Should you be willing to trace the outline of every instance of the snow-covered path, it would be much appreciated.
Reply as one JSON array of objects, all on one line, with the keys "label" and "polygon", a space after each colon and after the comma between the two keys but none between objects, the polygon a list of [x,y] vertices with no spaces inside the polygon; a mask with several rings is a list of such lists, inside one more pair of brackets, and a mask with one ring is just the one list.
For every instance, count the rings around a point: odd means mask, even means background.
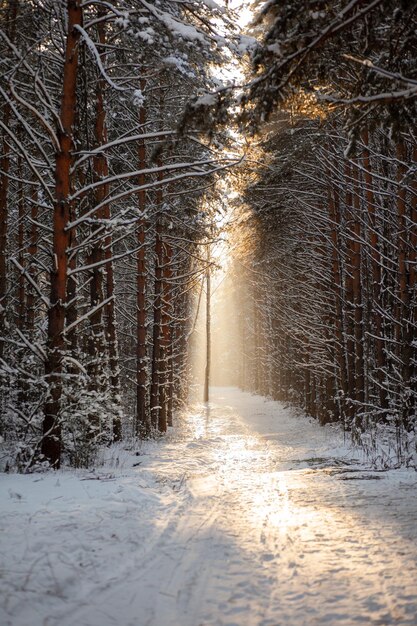
[{"label": "snow-covered path", "polygon": [[193,408],[180,430],[161,442],[146,445],[140,456],[124,455],[110,473],[104,469],[97,475],[62,472],[45,476],[2,476],[0,480],[1,528],[3,537],[0,547],[1,624],[9,626],[274,626],[417,624],[417,473],[405,470],[378,473],[355,464],[337,429],[321,428],[282,405],[230,389],[216,389],[209,411],[201,405]]}]

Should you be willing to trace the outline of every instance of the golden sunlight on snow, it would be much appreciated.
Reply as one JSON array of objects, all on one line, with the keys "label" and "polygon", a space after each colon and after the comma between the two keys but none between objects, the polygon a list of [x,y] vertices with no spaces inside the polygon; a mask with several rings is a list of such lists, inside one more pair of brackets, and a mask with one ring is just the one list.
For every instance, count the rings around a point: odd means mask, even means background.
[{"label": "golden sunlight on snow", "polygon": [[[247,394],[248,414],[255,425],[252,429],[230,402],[231,389],[219,388],[214,395],[214,403],[190,416],[191,449],[208,454],[209,475],[199,468],[192,480],[192,493],[204,502],[211,498],[212,534],[221,537],[232,535],[234,544],[227,567],[240,569],[244,561],[237,563],[236,553],[248,556],[250,562],[261,561],[264,573],[287,590],[291,600],[299,597],[300,584],[309,590],[305,596],[305,602],[314,604],[316,599],[326,595],[329,606],[337,598],[342,604],[356,586],[364,589],[362,602],[367,602],[367,587],[375,602],[369,609],[380,615],[386,602],[395,615],[403,616],[400,599],[397,606],[392,601],[392,574],[401,567],[402,553],[395,554],[399,539],[394,528],[389,523],[383,526],[384,550],[380,546],[380,528],[370,520],[365,521],[352,498],[362,499],[360,481],[337,480],[349,476],[349,472],[337,474],[337,468],[300,468],[294,458],[297,452],[284,442],[288,434],[285,424],[279,438],[277,432],[262,433],[255,422],[263,419],[262,404]],[[217,502],[227,503],[227,514],[217,510]],[[283,600],[278,584],[277,601],[279,607]],[[283,470],[282,464],[291,460],[292,467]],[[223,401],[222,412],[217,411],[219,398]],[[406,575],[408,592],[410,592],[410,578]],[[294,437],[309,437],[298,433],[294,430]],[[391,554],[388,562],[384,549]],[[311,624],[325,623],[312,619]],[[354,602],[359,602],[360,591]],[[305,424],[307,432],[311,425]],[[376,497],[374,507],[379,505]],[[354,622],[342,621],[346,625]]]}]

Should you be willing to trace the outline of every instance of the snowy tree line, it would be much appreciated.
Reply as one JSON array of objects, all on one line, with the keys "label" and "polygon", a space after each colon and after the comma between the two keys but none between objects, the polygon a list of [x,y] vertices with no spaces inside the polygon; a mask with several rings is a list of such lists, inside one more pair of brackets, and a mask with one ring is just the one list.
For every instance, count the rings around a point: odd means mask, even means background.
[{"label": "snowy tree line", "polygon": [[[226,281],[240,306],[236,368],[242,386],[297,403],[323,422],[339,420],[364,444],[372,447],[381,425],[395,427],[397,457],[408,460],[415,450],[416,378],[416,192],[415,181],[416,23],[414,3],[403,0],[353,0],[268,2],[260,6],[253,32],[260,42],[237,34],[230,12],[210,0],[190,2],[134,0],[0,0],[0,435],[3,439],[3,464],[16,463],[23,471],[44,462],[58,468],[63,456],[76,465],[90,465],[98,445],[129,435],[148,436],[167,430],[176,407],[186,400],[189,373],[188,344],[193,331],[195,300],[207,270],[207,246],[215,235],[213,214],[223,202],[224,187],[215,183],[233,163],[227,126],[241,119],[243,137],[254,128],[260,133],[235,176],[239,181],[238,228],[234,237],[236,279]],[[249,48],[253,63],[244,85],[227,85],[211,71],[216,62],[224,69]]]},{"label": "snowy tree line", "polygon": [[[412,462],[416,455],[417,370],[416,265],[417,258],[416,115],[416,23],[414,2],[358,2],[306,3],[301,0],[293,3],[268,3],[265,16],[268,25],[264,43],[254,55],[258,73],[251,87],[256,106],[247,106],[246,117],[259,124],[259,118],[269,120],[253,158],[264,165],[242,174],[245,206],[240,208],[240,223],[245,235],[236,234],[237,246],[235,266],[241,337],[240,386],[296,404],[324,423],[339,420],[372,454],[381,430],[391,427],[396,455],[400,461]],[[279,100],[285,113],[273,113],[273,104]]]},{"label": "snowy tree line", "polygon": [[0,432],[3,442],[2,466],[16,462],[23,471],[44,462],[59,468],[62,456],[77,466],[91,464],[97,446],[134,433],[145,437],[166,430],[176,406],[185,400],[187,387],[187,346],[193,286],[205,270],[198,244],[208,236],[209,216],[204,199],[211,195],[216,178],[230,163],[214,140],[210,144],[193,131],[177,132],[187,104],[215,86],[207,65],[220,60],[226,49],[222,32],[230,18],[213,3],[133,0],[108,1],[1,0],[0,8]]}]

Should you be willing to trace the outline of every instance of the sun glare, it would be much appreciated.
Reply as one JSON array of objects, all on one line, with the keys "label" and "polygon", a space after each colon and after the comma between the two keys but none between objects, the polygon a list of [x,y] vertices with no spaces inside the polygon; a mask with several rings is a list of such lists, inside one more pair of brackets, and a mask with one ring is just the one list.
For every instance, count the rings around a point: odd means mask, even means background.
[{"label": "sun glare", "polygon": [[229,6],[237,15],[237,21],[239,26],[243,29],[247,27],[252,20],[253,16],[253,12],[251,8],[252,2],[248,0],[230,0]]},{"label": "sun glare", "polygon": [[[237,384],[237,374],[236,351],[233,346],[238,340],[236,324],[230,326],[230,320],[237,318],[237,304],[232,279],[229,275],[231,265],[231,246],[229,235],[233,218],[232,206],[239,194],[231,177],[227,175],[218,184],[219,198],[219,206],[211,209],[215,226],[212,242],[202,242],[201,258],[205,258],[207,253],[207,245],[209,245],[210,271],[210,295],[207,299],[207,274],[203,273],[195,293],[195,317],[190,338],[190,351],[194,381],[201,385],[205,377],[208,354],[207,347],[209,342],[211,355],[211,366],[210,385],[224,385]],[[244,62],[242,56],[229,53],[229,62],[220,66],[213,65],[211,70],[219,88],[232,85],[236,88],[244,82]],[[245,32],[253,18],[253,0],[231,0],[226,4],[233,13],[242,37],[242,55],[251,41]],[[240,156],[245,140],[236,129],[231,127],[228,131]],[[229,152],[225,147],[224,156],[235,160],[238,155],[234,152]],[[207,337],[207,320],[210,316],[210,341]],[[208,299],[211,313],[207,314],[207,301]]]}]

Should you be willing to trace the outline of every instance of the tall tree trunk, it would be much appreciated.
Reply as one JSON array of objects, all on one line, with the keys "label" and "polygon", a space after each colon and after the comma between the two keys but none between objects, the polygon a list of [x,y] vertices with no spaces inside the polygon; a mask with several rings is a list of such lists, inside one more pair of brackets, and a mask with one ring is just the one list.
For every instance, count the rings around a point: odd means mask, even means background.
[{"label": "tall tree trunk", "polygon": [[[36,183],[32,188],[30,218],[30,236],[28,248],[28,271],[32,281],[35,285],[37,282],[37,277],[36,260],[38,249],[38,229],[37,225],[38,215],[38,188]],[[32,341],[34,340],[35,328],[35,304],[36,302],[34,286],[30,285],[27,288],[26,315],[26,324],[29,337]]]},{"label": "tall tree trunk", "polygon": [[[21,156],[19,154],[18,163],[18,176],[19,180],[18,187],[18,228],[17,245],[19,261],[19,265],[24,269],[26,262],[24,245],[25,235],[25,225],[26,219],[25,202],[22,160]],[[21,270],[19,274],[18,289],[18,312],[17,327],[22,331],[24,330],[25,322],[25,310],[26,306],[25,289],[25,281],[24,274]]]},{"label": "tall tree trunk", "polygon": [[[104,251],[100,247],[96,254],[97,258],[107,261],[99,271],[105,274],[100,277],[96,276],[96,288],[92,298],[101,291],[104,299],[104,288],[106,293],[106,297],[109,301],[106,306],[105,331],[109,360],[109,378],[110,392],[115,412],[112,421],[112,435],[113,441],[119,441],[122,436],[121,416],[119,412],[115,410],[120,403],[120,392],[119,359],[116,327],[115,292],[113,261],[112,235],[110,229],[104,239]],[[99,146],[107,143],[108,138],[107,131],[105,100],[106,81],[100,77],[97,83],[97,91],[96,95],[97,105],[95,129],[96,142]],[[98,188],[96,198],[96,203],[104,203],[99,213],[99,217],[103,218],[108,224],[111,218],[111,208],[109,203],[105,201],[111,191],[107,182]],[[103,152],[95,156],[94,165],[97,179],[104,179],[108,177],[109,171],[107,157]],[[104,64],[106,56],[106,36],[105,21],[99,19],[97,26],[100,56]],[[103,18],[106,14],[106,7],[98,7],[98,17]],[[104,311],[100,308],[100,318],[95,319],[98,327],[102,326],[102,316]],[[104,344],[99,348],[104,352]]]},{"label": "tall tree trunk", "polygon": [[[65,324],[67,327],[75,323],[78,318],[77,276],[77,274],[71,274],[77,267],[78,258],[77,245],[77,230],[71,229],[69,233],[69,244],[68,248],[70,252],[68,256],[68,269],[69,273],[67,285],[67,295]],[[65,335],[66,346],[72,357],[76,359],[77,355],[79,340],[79,329],[74,325]],[[87,182],[87,175],[81,168],[77,173],[77,183],[81,189]],[[77,216],[77,212],[74,203],[71,203],[69,210],[69,218],[71,222],[75,220]],[[79,370],[74,366],[70,366],[70,370],[75,376]],[[78,119],[74,126],[77,127]],[[74,183],[70,182],[73,188]]]},{"label": "tall tree trunk", "polygon": [[362,286],[362,255],[361,250],[362,246],[361,241],[362,232],[361,225],[361,213],[359,179],[359,174],[357,166],[353,162],[352,167],[353,189],[353,207],[354,211],[353,218],[354,222],[353,227],[353,291],[354,313],[355,359],[355,388],[356,410],[356,425],[361,427],[362,421],[358,415],[363,409],[365,398],[365,380],[364,376],[363,315]]},{"label": "tall tree trunk", "polygon": [[[114,275],[113,264],[111,260],[112,255],[111,234],[105,240],[106,249],[105,256],[107,261],[106,268],[106,290],[107,296],[110,300],[107,306],[107,314],[106,331],[109,354],[110,384],[113,401],[115,406],[120,404],[120,373],[118,344],[116,328],[116,313],[114,296],[115,292]],[[113,441],[120,441],[122,437],[122,427],[120,413],[113,416]]]},{"label": "tall tree trunk", "polygon": [[[340,260],[339,232],[340,226],[340,216],[339,195],[335,188],[329,190],[329,213],[331,233],[332,249],[332,281],[334,294],[335,312],[334,326],[335,326],[335,339],[334,343],[335,347],[335,368],[339,374],[337,384],[341,389],[343,393],[343,400],[346,396],[348,391],[346,365],[345,360],[345,349],[343,329],[343,316],[342,305],[343,299]],[[341,408],[344,417],[345,409],[343,401]],[[337,408],[336,401],[333,408]]]},{"label": "tall tree trunk", "polygon": [[385,408],[387,401],[384,383],[384,366],[385,362],[383,348],[382,326],[381,303],[381,262],[375,211],[375,200],[373,188],[373,180],[370,160],[369,145],[369,134],[367,128],[362,132],[363,150],[363,156],[365,191],[368,217],[369,221],[369,241],[371,249],[372,282],[371,297],[373,301],[373,306],[371,306],[371,315],[374,339],[374,350],[375,356],[376,378],[379,388],[379,401],[381,408]]},{"label": "tall tree trunk", "polygon": [[172,313],[171,290],[171,283],[172,271],[171,267],[172,259],[172,250],[170,244],[165,241],[164,246],[164,258],[162,296],[162,348],[161,361],[162,365],[161,372],[161,384],[164,391],[164,399],[161,403],[165,418],[168,426],[172,426],[172,386],[171,382],[172,364],[172,344],[171,321]]},{"label": "tall tree trunk", "polygon": [[[150,418],[147,408],[147,330],[146,317],[147,313],[146,302],[146,255],[145,240],[146,222],[142,217],[138,225],[137,236],[138,251],[137,256],[136,312],[137,320],[137,338],[136,371],[137,414],[136,431],[139,436],[149,435],[151,428]],[[142,138],[138,143],[138,169],[143,171],[146,167],[146,149],[145,142]],[[140,214],[144,215],[146,207],[146,191],[142,188],[138,193],[138,207]],[[146,119],[146,108],[142,105],[139,112],[139,121],[141,129],[145,129]],[[137,184],[142,187],[145,183],[145,174],[139,174]],[[140,85],[142,94],[146,85],[146,81],[142,79]]]},{"label": "tall tree trunk", "polygon": [[406,172],[406,145],[401,138],[397,144],[397,157],[398,161],[397,170],[398,193],[397,198],[398,236],[398,295],[396,317],[397,329],[396,336],[397,344],[400,348],[399,358],[402,364],[401,370],[402,378],[401,384],[402,402],[401,408],[403,425],[408,429],[410,420],[410,399],[412,394],[411,383],[411,362],[413,334],[409,332],[409,296],[407,264],[407,235],[406,214],[407,210],[406,199],[407,192],[405,176]]},{"label": "tall tree trunk", "polygon": [[[26,333],[26,317],[25,313],[26,307],[26,301],[25,280],[24,271],[26,270],[25,237],[25,225],[27,216],[26,212],[25,191],[22,157],[19,153],[17,164],[17,175],[19,179],[18,186],[18,219],[17,242],[18,258],[19,264],[22,269],[19,273],[19,277],[17,287],[17,300],[18,304],[17,311],[16,327],[23,333]],[[21,407],[23,411],[27,400],[28,390],[28,385],[25,379],[19,378],[18,383],[18,393],[19,403]],[[23,369],[25,369],[25,365],[23,360]]]},{"label": "tall tree trunk", "polygon": [[162,429],[164,433],[164,425],[166,431],[166,424],[160,424],[159,415],[160,411],[159,400],[159,393],[160,379],[159,370],[161,363],[161,298],[162,276],[163,256],[162,227],[158,217],[155,235],[155,269],[154,292],[153,319],[153,346],[152,361],[151,382],[150,399],[151,421],[153,430]]},{"label": "tall tree trunk", "polygon": [[[417,342],[412,341],[417,333],[417,236],[417,177],[414,177],[411,187],[410,218],[409,249],[409,289],[409,299],[410,303],[408,320],[410,355],[410,380],[417,380]],[[416,413],[417,405],[417,389],[415,387],[411,389],[410,406],[410,414]],[[413,165],[417,163],[417,148],[415,147],[412,154]]]},{"label": "tall tree trunk", "polygon": [[55,175],[56,180],[55,191],[55,201],[53,213],[53,267],[51,273],[51,286],[50,307],[48,313],[47,347],[48,351],[45,369],[49,387],[49,393],[44,409],[42,452],[53,468],[59,468],[61,453],[61,435],[60,414],[62,391],[62,362],[65,345],[64,337],[65,315],[65,306],[67,298],[68,260],[67,252],[70,242],[70,234],[67,227],[70,217],[70,193],[71,189],[70,172],[72,160],[73,140],[73,129],[76,107],[76,90],[78,67],[78,52],[80,33],[74,26],[82,24],[81,0],[67,0],[67,17],[68,29],[66,43],[60,117],[60,125],[58,129],[59,151],[56,156]]},{"label": "tall tree trunk", "polygon": [[[7,135],[4,134],[1,152],[2,156],[0,160],[0,360],[4,355],[5,340],[7,332],[6,319],[7,294],[8,290],[7,271],[7,252],[8,210],[9,168],[10,170],[10,150]],[[16,0],[8,0],[6,6],[6,31],[12,42],[15,38],[17,12],[19,2]],[[10,124],[11,110],[10,106],[7,102],[4,107],[3,122],[7,128]]]},{"label": "tall tree trunk", "polygon": [[346,161],[345,168],[346,204],[348,217],[346,229],[347,233],[347,260],[346,265],[345,293],[346,304],[345,319],[346,347],[348,386],[348,400],[346,408],[349,419],[352,420],[354,415],[354,402],[356,394],[355,387],[355,351],[354,328],[354,283],[353,279],[355,263],[355,219],[352,206],[353,198],[351,184],[351,165]]},{"label": "tall tree trunk", "polygon": [[205,368],[204,391],[204,402],[209,403],[210,374],[211,370],[211,280],[210,257],[210,247],[208,243],[207,248],[207,258],[206,281],[206,359]]},{"label": "tall tree trunk", "polygon": [[[105,200],[109,191],[107,184],[102,184],[96,188],[94,195],[95,204],[101,207],[97,214],[99,222],[92,226],[93,243],[87,263],[92,266],[90,280],[90,302],[93,312],[89,319],[90,323],[88,347],[89,360],[88,364],[89,380],[89,390],[99,394],[105,391],[106,382],[104,378],[104,370],[106,358],[105,337],[102,302],[104,301],[104,261],[103,238],[99,232],[100,226],[100,220],[106,220]],[[97,149],[107,142],[106,115],[104,103],[105,87],[105,82],[98,69],[96,89],[95,141]],[[93,158],[93,176],[95,182],[99,182],[106,178],[108,174],[107,160],[105,154],[99,152]],[[100,20],[97,27],[99,44],[98,49],[102,64],[105,65],[106,47],[105,23]],[[94,411],[90,416],[90,437],[98,436],[100,429],[100,416]],[[104,18],[105,10],[101,7],[98,11],[98,18]]]}]

